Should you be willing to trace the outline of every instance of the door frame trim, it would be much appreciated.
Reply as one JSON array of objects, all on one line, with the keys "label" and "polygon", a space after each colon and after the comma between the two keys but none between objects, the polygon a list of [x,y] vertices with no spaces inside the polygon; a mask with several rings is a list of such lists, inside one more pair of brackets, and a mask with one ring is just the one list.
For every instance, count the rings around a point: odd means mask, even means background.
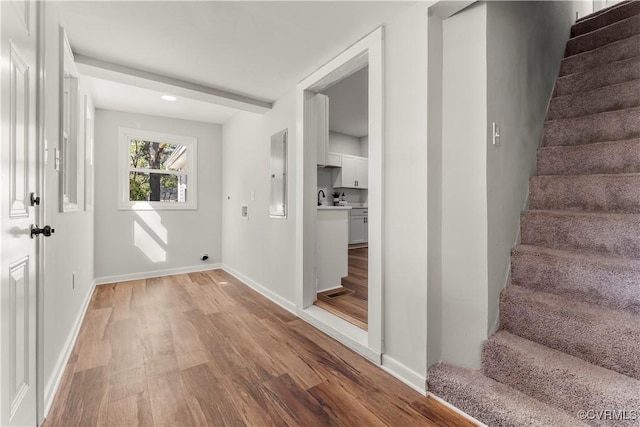
[{"label": "door frame trim", "polygon": [[[36,8],[36,132],[36,193],[40,195],[40,205],[35,207],[37,224],[46,224],[46,170],[45,166],[47,153],[45,139],[45,88],[46,80],[45,75],[46,55],[45,2],[36,2]],[[39,426],[44,422],[45,411],[44,400],[44,303],[45,269],[45,239],[41,236],[36,242],[37,263],[36,268],[36,420]]]},{"label": "door frame trim", "polygon": [[[379,27],[300,82],[296,89],[296,116],[297,120],[296,135],[296,221],[296,307],[300,316],[304,318],[315,318],[316,327],[322,324],[324,330],[358,352],[379,364],[384,348],[383,326],[384,318],[384,212],[383,208],[384,174],[383,154],[384,142],[383,112],[384,98],[383,51],[384,27]],[[369,65],[368,97],[369,131],[369,187],[368,191],[369,225],[369,267],[368,330],[366,334],[366,352],[362,347],[354,348],[353,342],[361,341],[359,336],[349,340],[348,328],[344,329],[315,315],[311,307],[316,297],[316,273],[315,258],[317,207],[315,196],[317,184],[317,148],[305,145],[304,108],[306,99],[359,70]]]}]

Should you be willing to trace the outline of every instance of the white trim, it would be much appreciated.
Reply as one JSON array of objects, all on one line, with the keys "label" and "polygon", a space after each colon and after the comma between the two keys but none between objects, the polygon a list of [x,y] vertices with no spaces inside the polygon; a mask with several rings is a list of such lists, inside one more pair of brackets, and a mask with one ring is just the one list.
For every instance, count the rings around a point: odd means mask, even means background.
[{"label": "white trim", "polygon": [[452,410],[470,421],[475,424],[479,427],[488,427],[487,425],[478,420],[446,401],[434,394],[428,391],[427,396],[432,398],[446,407]]},{"label": "white trim", "polygon": [[[348,75],[366,62],[369,70],[369,180],[368,198],[369,212],[369,289],[367,345],[370,353],[383,354],[384,254],[384,173],[383,139],[384,135],[383,122],[384,118],[383,109],[384,102],[383,45],[384,34],[383,27],[379,27],[300,82],[296,89],[296,115],[297,119],[296,134],[296,218],[296,305],[300,314],[313,304],[316,294],[315,278],[316,274],[315,257],[317,205],[316,201],[317,159],[317,147],[305,146],[305,101],[314,93]],[[335,337],[339,335],[341,331],[331,329],[330,334]]]},{"label": "white trim", "polygon": [[146,279],[160,277],[204,271],[220,269],[222,264],[216,263],[210,263],[202,265],[174,268],[161,270],[157,270],[127,274],[101,277],[95,279],[96,285],[100,285],[126,281]]},{"label": "white trim", "polygon": [[160,92],[170,93],[185,98],[198,100],[244,111],[263,114],[272,110],[272,103],[262,100],[178,79],[164,75],[154,73],[82,55],[75,54],[76,64],[81,74],[88,76],[144,88]]},{"label": "white trim", "polygon": [[[197,150],[197,137],[175,135],[167,133],[120,127],[118,131],[118,172],[117,182],[118,194],[117,198],[119,210],[196,210],[198,206],[198,182],[197,165],[198,161]],[[151,141],[165,142],[186,147],[187,166],[187,172],[169,171],[159,170],[154,173],[178,175],[186,175],[188,179],[187,202],[172,203],[152,201],[133,202],[129,200],[129,174],[130,170],[129,163],[129,146],[131,139],[139,139]],[[141,168],[136,168],[144,172],[148,170]]]},{"label": "white trim", "polygon": [[74,347],[83,321],[96,285],[95,279],[91,285],[76,319],[53,369],[52,375],[45,388],[44,393],[44,418],[46,418],[50,410],[61,381],[64,371],[67,366],[68,361]]},{"label": "white trim", "polygon": [[317,289],[317,293],[325,292],[341,288],[344,287],[341,285],[337,285],[339,286],[335,286],[329,287],[325,289]]},{"label": "white trim", "polygon": [[427,394],[426,385],[426,376],[421,375],[415,371],[388,355],[384,354],[382,356],[382,363],[381,368],[390,374],[426,397]]},{"label": "white trim", "polygon": [[265,297],[291,313],[297,315],[295,304],[289,301],[265,287],[231,267],[225,264],[222,264],[222,270],[230,274]]},{"label": "white trim", "polygon": [[297,310],[296,315],[300,318],[318,329],[322,332],[354,351],[379,366],[381,361],[381,354],[372,349],[368,345],[368,336],[367,332],[337,316],[314,305],[312,305],[304,309]]}]

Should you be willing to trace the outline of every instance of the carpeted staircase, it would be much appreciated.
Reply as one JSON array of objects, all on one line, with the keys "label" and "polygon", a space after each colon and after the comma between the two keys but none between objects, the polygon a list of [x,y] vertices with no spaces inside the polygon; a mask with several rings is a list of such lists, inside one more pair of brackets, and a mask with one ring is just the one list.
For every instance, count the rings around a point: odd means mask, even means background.
[{"label": "carpeted staircase", "polygon": [[[468,370],[442,363],[430,368],[428,382],[430,391],[490,426],[640,426],[640,0],[621,3],[581,19],[573,26],[544,126],[543,145],[538,151],[537,174],[530,180],[530,208],[521,216],[521,244],[513,249],[511,258],[512,282],[500,295],[500,330],[487,340],[482,351],[483,371]],[[585,420],[578,417],[579,411],[589,411]]]}]

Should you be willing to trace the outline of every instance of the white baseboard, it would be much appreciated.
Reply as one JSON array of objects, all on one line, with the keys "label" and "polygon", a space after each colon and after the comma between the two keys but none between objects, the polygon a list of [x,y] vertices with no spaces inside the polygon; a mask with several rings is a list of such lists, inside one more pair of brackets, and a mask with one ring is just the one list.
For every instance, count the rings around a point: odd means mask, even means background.
[{"label": "white baseboard", "polygon": [[479,427],[488,427],[487,425],[478,420],[446,401],[442,399],[434,394],[429,392],[427,395],[440,403],[450,409],[467,419]]},{"label": "white baseboard", "polygon": [[315,292],[319,293],[333,290],[342,288],[344,286],[341,285],[337,286],[329,287],[325,289],[317,289],[317,291]]},{"label": "white baseboard", "polygon": [[421,375],[405,365],[388,355],[384,354],[382,356],[382,363],[381,368],[393,376],[423,395],[427,396],[426,383],[426,377]]},{"label": "white baseboard", "polygon": [[295,304],[285,299],[279,295],[268,289],[254,280],[248,277],[236,270],[226,264],[222,264],[222,269],[270,300],[293,314],[297,315]]},{"label": "white baseboard", "polygon": [[126,281],[146,279],[174,275],[219,269],[222,267],[220,263],[209,263],[201,265],[168,269],[119,275],[101,277],[96,279],[96,285],[100,285]]},{"label": "white baseboard", "polygon": [[59,387],[65,369],[72,351],[75,345],[82,323],[90,302],[96,285],[95,279],[92,283],[74,323],[55,365],[50,379],[45,386],[44,395],[44,418],[46,419],[53,403],[54,398]]},{"label": "white baseboard", "polygon": [[308,307],[297,311],[296,315],[322,332],[354,351],[379,366],[381,362],[381,354],[368,347],[368,333],[343,319],[315,305],[312,305]]}]

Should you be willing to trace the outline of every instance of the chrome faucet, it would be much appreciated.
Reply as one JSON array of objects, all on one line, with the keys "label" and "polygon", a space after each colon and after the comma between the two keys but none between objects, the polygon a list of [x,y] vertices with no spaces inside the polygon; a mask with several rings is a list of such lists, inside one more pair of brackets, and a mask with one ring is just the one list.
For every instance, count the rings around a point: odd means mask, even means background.
[{"label": "chrome faucet", "polygon": [[321,201],[320,196],[321,194],[324,199],[326,196],[323,190],[319,190],[318,195],[318,206],[322,206],[322,202]]}]

